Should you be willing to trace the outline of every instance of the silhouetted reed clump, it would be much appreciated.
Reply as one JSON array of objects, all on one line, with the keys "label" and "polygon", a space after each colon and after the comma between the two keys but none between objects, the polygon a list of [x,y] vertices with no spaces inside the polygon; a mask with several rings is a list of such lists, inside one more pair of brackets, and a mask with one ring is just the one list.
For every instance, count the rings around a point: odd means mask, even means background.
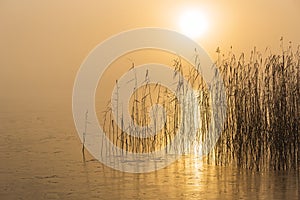
[{"label": "silhouetted reed clump", "polygon": [[[148,76],[148,71],[145,75],[144,84],[140,86],[136,84],[128,106],[131,119],[134,124],[125,125],[122,118],[119,123],[113,115],[112,106],[117,105],[120,100],[118,93],[109,105],[107,109],[104,113],[103,121],[100,121],[104,131],[109,139],[117,146],[126,152],[137,153],[148,153],[164,149],[169,154],[168,146],[172,140],[175,144],[176,148],[175,152],[179,152],[188,154],[195,150],[194,146],[202,142],[203,136],[207,133],[210,116],[208,91],[205,88],[205,82],[194,67],[190,66],[183,66],[180,58],[176,58],[174,61],[173,79],[174,91],[158,82],[153,84]],[[201,110],[201,119],[198,126],[195,126],[195,112],[197,109],[198,103]],[[201,91],[194,97],[190,92],[190,90],[185,82],[189,82],[189,87]],[[156,105],[162,105],[164,112],[158,112]],[[181,134],[179,139],[173,141],[176,134]],[[120,115],[121,110],[117,108],[117,115]],[[136,81],[136,75],[134,75],[132,81]],[[144,127],[143,130],[135,126]],[[130,135],[133,131],[136,136]],[[135,73],[135,67],[131,69]],[[118,87],[118,80],[115,86]],[[152,128],[148,126],[152,123]],[[197,131],[195,127],[198,127]]]},{"label": "silhouetted reed clump", "polygon": [[[279,55],[270,53],[265,57],[254,49],[251,53],[250,59],[246,60],[243,53],[237,58],[233,53],[229,53],[228,57],[220,56],[216,64],[224,81],[227,101],[227,113],[223,131],[215,147],[205,159],[209,163],[214,163],[218,165],[229,165],[256,170],[282,170],[299,169],[300,133],[299,129],[300,121],[300,47],[295,53],[290,46]],[[131,136],[128,132],[136,131],[135,126],[123,127],[123,121],[118,123],[113,116],[111,108],[104,112],[103,120],[101,124],[108,137],[113,143],[127,152],[140,153],[154,152],[167,146],[169,142],[173,140],[180,126],[187,130],[180,133],[193,134],[193,138],[185,134],[182,140],[176,141],[179,149],[188,146],[186,153],[196,153],[201,151],[201,144],[205,138],[209,140],[214,138],[206,138],[212,117],[219,113],[211,113],[211,98],[220,98],[217,96],[213,97],[209,94],[207,86],[198,72],[201,72],[201,67],[195,58],[195,67],[183,67],[180,58],[174,60],[174,79],[177,86],[176,91],[171,91],[167,88],[157,84],[150,83],[149,77],[145,74],[145,83],[141,88],[136,84],[136,89],[130,100],[129,111],[133,122],[142,127],[147,127],[151,122],[155,124],[159,121],[164,121],[159,133],[145,138]],[[186,100],[187,96],[186,90],[182,77],[188,80],[193,89],[198,91],[197,97],[199,113],[199,130],[188,129],[194,126],[195,105]],[[149,115],[151,108],[157,104],[161,105],[165,108],[165,112],[158,114],[154,111],[151,119]],[[146,128],[139,134],[146,135],[152,131]],[[182,106],[188,106],[188,109],[180,109],[179,101],[183,102]],[[115,100],[117,105],[119,100],[117,96]],[[183,77],[177,76],[182,73]],[[117,124],[122,124],[119,128]],[[192,138],[194,141],[188,142]]]},{"label": "silhouetted reed clump", "polygon": [[227,94],[227,123],[215,149],[210,155],[214,160],[217,165],[226,165],[233,164],[239,167],[247,168],[257,170],[278,170],[299,169],[300,157],[300,109],[300,48],[294,53],[290,45],[286,51],[282,51],[282,55],[270,54],[264,58],[261,54],[254,49],[251,53],[250,61],[246,62],[243,53],[238,59],[234,54],[230,54],[227,58],[219,59],[218,64],[223,76]]}]

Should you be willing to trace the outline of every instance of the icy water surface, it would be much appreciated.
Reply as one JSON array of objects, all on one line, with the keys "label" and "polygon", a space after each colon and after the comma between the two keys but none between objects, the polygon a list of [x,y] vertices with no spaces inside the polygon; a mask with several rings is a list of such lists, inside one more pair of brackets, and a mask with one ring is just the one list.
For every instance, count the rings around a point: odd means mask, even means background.
[{"label": "icy water surface", "polygon": [[0,153],[1,157],[0,172],[0,199],[110,199],[299,199],[299,172],[254,172],[247,170],[207,165],[202,165],[199,159],[186,156],[169,166],[156,172],[144,174],[133,174],[116,171],[107,167],[95,160],[87,153],[86,162],[82,162],[81,145],[74,126],[71,112],[48,112],[32,112],[0,113]]}]

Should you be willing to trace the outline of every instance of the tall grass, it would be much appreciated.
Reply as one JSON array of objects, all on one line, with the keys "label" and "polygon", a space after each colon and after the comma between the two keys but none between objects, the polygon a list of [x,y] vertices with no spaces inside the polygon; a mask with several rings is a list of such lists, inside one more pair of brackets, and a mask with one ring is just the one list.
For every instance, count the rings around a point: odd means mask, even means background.
[{"label": "tall grass", "polygon": [[299,49],[294,53],[289,46],[286,51],[282,51],[282,55],[270,54],[263,59],[262,53],[257,52],[255,48],[251,53],[250,61],[246,62],[243,54],[238,58],[233,54],[229,55],[227,59],[223,58],[218,64],[223,76],[226,87],[228,107],[227,123],[225,125],[223,133],[214,152],[209,155],[215,158],[215,163],[219,165],[225,165],[232,164],[240,167],[258,170],[276,170],[299,169],[300,157],[299,159],[300,132],[299,128],[300,122],[300,53]]},{"label": "tall grass", "polygon": [[[300,133],[299,129],[300,119],[300,48],[294,53],[290,46],[279,55],[271,53],[265,57],[254,49],[251,53],[250,59],[246,61],[244,53],[237,57],[232,52],[226,58],[219,55],[216,64],[219,69],[225,84],[227,103],[227,116],[221,136],[216,146],[205,159],[207,163],[214,163],[218,165],[231,165],[256,170],[278,170],[299,169]],[[155,135],[146,138],[134,137],[127,133],[137,130],[132,126],[125,128],[122,121],[122,127],[118,127],[110,107],[105,113],[102,124],[104,131],[112,142],[127,152],[140,153],[152,152],[166,147],[178,132],[179,127],[188,130],[186,134],[190,134],[193,121],[188,119],[194,119],[194,105],[190,105],[190,101],[185,101],[187,93],[180,73],[189,82],[194,89],[199,91],[198,100],[200,111],[199,128],[192,142],[186,141],[189,137],[185,135],[182,140],[177,141],[178,148],[184,148],[187,144],[189,153],[197,153],[203,150],[198,145],[204,142],[208,133],[212,117],[211,110],[211,98],[206,84],[199,73],[201,66],[195,61],[195,66],[183,66],[180,58],[175,58],[174,63],[174,80],[176,80],[177,90],[171,91],[162,85],[149,83],[148,73],[144,75],[146,84],[141,87],[137,85],[130,101],[130,114],[135,124],[146,127],[152,122],[148,114],[154,105],[159,104],[163,106],[166,111],[159,116],[153,112],[154,125],[158,120],[165,119],[162,129]],[[179,101],[183,102],[182,106],[189,106],[190,113],[180,107]],[[140,134],[147,134],[151,131],[146,128]],[[111,101],[119,101],[118,98]]]}]

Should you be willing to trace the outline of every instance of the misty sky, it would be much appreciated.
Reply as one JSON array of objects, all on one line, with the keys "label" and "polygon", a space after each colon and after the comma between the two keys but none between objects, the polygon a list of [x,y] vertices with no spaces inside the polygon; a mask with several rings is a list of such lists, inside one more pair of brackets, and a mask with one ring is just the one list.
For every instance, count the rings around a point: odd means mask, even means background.
[{"label": "misty sky", "polygon": [[267,46],[275,52],[278,51],[280,44],[279,40],[282,35],[287,45],[290,40],[295,47],[300,43],[300,0],[270,0],[240,1],[236,0],[188,1],[155,0],[151,1],[132,0],[124,1],[76,1],[66,0],[62,1],[14,0],[0,0],[0,92],[0,110],[4,112],[14,110],[43,110],[61,108],[71,109],[72,88],[77,72],[83,60],[96,45],[110,36],[126,30],[142,27],[158,27],[171,29],[181,32],[178,23],[181,13],[191,8],[195,8],[205,12],[209,23],[208,31],[195,40],[205,48],[212,58],[216,58],[215,50],[219,45],[223,52],[229,51],[231,44],[234,51],[249,53],[253,46],[257,46],[260,51],[264,51]]}]

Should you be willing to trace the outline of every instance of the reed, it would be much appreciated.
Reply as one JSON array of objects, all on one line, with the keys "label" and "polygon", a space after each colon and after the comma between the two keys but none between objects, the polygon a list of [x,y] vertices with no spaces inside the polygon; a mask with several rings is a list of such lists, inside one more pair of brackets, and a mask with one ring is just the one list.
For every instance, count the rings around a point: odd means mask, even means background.
[{"label": "reed", "polygon": [[300,140],[299,123],[300,87],[299,83],[300,77],[300,53],[299,49],[294,53],[290,45],[287,50],[283,50],[281,55],[270,54],[265,57],[254,49],[251,53],[250,60],[246,62],[243,53],[237,60],[235,55],[231,54],[227,59],[223,58],[219,64],[223,77],[226,88],[228,106],[227,111],[227,121],[224,127],[224,131],[220,138],[215,150],[215,163],[219,165],[234,165],[245,168],[256,170],[278,170],[299,169],[299,150]]},{"label": "reed", "polygon": [[[222,133],[214,149],[204,158],[205,162],[220,165],[232,165],[253,170],[282,170],[299,169],[300,138],[299,127],[300,112],[299,108],[300,102],[300,46],[295,53],[290,46],[280,54],[270,54],[264,56],[254,48],[247,62],[243,53],[238,57],[231,52],[227,57],[220,55],[219,48],[216,64],[223,78],[226,92],[227,108],[227,116]],[[187,90],[184,85],[182,75],[198,93],[197,100],[200,111],[199,128],[196,132],[196,137],[191,141],[189,135],[184,135],[181,140],[176,143],[178,149],[183,148],[188,149],[188,153],[198,153],[203,150],[200,144],[206,139],[211,140],[207,136],[211,119],[220,113],[211,114],[211,98],[206,84],[200,74],[202,67],[195,56],[195,66],[183,66],[180,58],[175,58],[173,63],[175,83],[177,87],[176,91],[171,91],[158,83],[154,84],[150,83],[147,71],[145,75],[145,85],[140,87],[136,84],[136,89],[130,101],[130,114],[133,121],[140,126],[147,127],[151,122],[149,115],[150,110],[157,104],[162,105],[166,111],[160,116],[154,113],[152,117],[155,128],[158,120],[165,119],[162,129],[155,135],[145,138],[134,137],[126,133],[137,130],[132,126],[125,130],[122,123],[122,127],[118,127],[109,107],[105,113],[103,127],[104,131],[112,142],[127,152],[140,153],[150,153],[166,147],[174,138],[180,127],[185,130],[186,134],[191,134],[192,130],[195,106],[187,100]],[[150,130],[146,128],[139,134],[149,134]],[[182,106],[187,106],[189,111],[180,107],[179,101],[183,102]],[[111,101],[118,101],[118,98]],[[219,96],[214,96],[218,100]]]}]

